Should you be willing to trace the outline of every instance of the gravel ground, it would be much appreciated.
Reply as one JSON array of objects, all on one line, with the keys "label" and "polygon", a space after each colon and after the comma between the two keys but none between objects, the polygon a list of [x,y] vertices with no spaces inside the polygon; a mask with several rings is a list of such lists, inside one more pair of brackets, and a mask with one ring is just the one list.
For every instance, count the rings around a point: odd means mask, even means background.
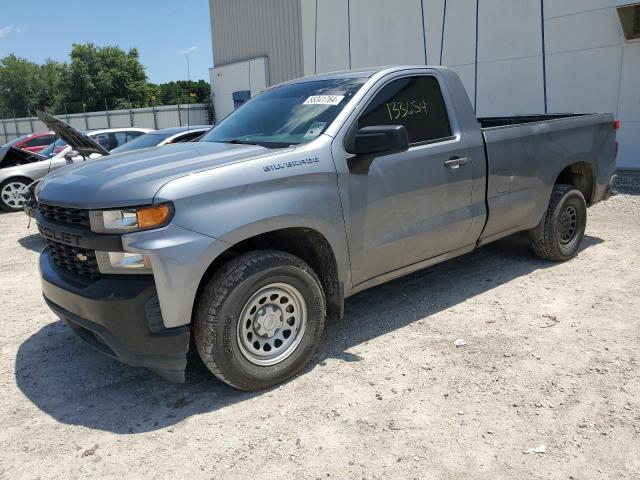
[{"label": "gravel ground", "polygon": [[173,385],[142,369],[131,368],[104,357],[85,346],[45,305],[40,294],[36,260],[43,243],[22,214],[0,214],[0,473],[0,478],[188,478],[192,479],[261,478],[394,478],[587,479],[640,478],[640,382],[639,377],[640,301],[640,187],[625,185],[624,193],[592,208],[583,248],[575,260],[555,265],[534,258],[522,237],[509,238],[458,259],[362,293],[348,300],[344,319],[327,325],[323,347],[303,374],[281,386],[261,393],[238,393],[203,372],[196,372],[186,385]]}]

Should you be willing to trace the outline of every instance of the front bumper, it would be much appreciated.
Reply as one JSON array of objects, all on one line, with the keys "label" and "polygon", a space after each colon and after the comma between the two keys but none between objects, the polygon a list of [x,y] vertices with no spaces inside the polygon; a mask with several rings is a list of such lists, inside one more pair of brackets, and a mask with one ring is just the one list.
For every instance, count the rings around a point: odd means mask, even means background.
[{"label": "front bumper", "polygon": [[46,248],[40,256],[40,266],[44,299],[51,309],[70,325],[81,338],[102,353],[130,365],[145,367],[172,381],[184,381],[190,335],[189,326],[184,326],[168,329],[164,327],[153,275],[108,275],[95,280],[86,280],[62,270],[52,263]]}]

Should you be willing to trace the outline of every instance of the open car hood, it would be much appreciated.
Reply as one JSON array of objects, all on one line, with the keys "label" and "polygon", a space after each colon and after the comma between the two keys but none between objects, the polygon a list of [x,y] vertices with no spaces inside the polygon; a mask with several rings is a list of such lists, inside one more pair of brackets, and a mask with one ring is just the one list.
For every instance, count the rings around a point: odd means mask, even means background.
[{"label": "open car hood", "polygon": [[69,145],[74,150],[84,157],[88,157],[92,154],[99,154],[104,156],[109,155],[109,152],[96,142],[90,138],[63,121],[47,113],[41,111],[37,111],[38,118],[52,131],[53,131]]},{"label": "open car hood", "polygon": [[39,154],[16,148],[12,146],[8,146],[6,147],[0,147],[0,168],[4,168],[17,166],[27,164],[46,159],[46,157]]}]

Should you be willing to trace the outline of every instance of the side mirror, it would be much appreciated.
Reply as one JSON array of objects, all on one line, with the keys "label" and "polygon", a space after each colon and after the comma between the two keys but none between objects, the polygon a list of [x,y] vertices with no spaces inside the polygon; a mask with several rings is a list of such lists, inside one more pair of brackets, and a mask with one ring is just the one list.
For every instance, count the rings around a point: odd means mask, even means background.
[{"label": "side mirror", "polygon": [[71,161],[76,157],[80,155],[76,150],[71,150],[66,153],[65,153],[64,157],[67,161]]},{"label": "side mirror", "polygon": [[357,155],[348,160],[350,170],[355,173],[360,173],[367,172],[375,157],[398,153],[408,150],[409,146],[409,142],[408,133],[405,127],[401,125],[383,125],[381,126],[372,126],[360,128],[352,134],[345,144],[345,148],[347,152]]}]

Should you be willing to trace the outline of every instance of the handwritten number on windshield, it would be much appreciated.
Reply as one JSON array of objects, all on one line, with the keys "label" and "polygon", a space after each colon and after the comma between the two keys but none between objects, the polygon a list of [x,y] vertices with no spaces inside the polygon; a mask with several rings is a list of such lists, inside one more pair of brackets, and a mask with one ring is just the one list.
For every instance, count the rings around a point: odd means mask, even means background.
[{"label": "handwritten number on windshield", "polygon": [[405,117],[424,113],[427,117],[427,107],[426,100],[420,100],[412,99],[414,100],[400,101],[392,101],[386,103],[390,120],[394,121]]}]

